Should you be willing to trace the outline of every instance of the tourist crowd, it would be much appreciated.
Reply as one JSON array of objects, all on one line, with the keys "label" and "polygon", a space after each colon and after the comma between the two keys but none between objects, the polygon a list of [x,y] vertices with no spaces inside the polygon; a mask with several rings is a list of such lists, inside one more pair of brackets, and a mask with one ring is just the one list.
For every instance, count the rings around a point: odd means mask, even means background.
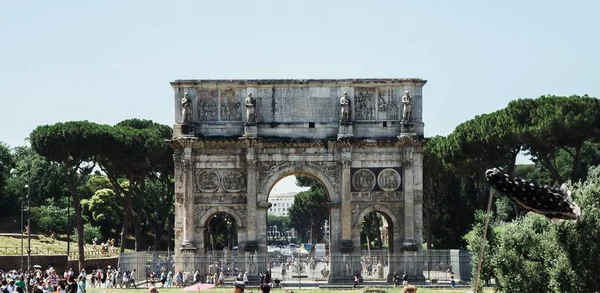
[{"label": "tourist crowd", "polygon": [[121,272],[119,268],[112,268],[109,266],[104,269],[98,268],[88,274],[84,269],[79,274],[75,274],[74,269],[69,269],[60,274],[53,267],[43,270],[38,268],[33,270],[29,273],[25,270],[21,271],[17,270],[4,271],[0,270],[0,293],[85,293],[86,288],[123,288],[136,287],[135,274],[135,270]]}]

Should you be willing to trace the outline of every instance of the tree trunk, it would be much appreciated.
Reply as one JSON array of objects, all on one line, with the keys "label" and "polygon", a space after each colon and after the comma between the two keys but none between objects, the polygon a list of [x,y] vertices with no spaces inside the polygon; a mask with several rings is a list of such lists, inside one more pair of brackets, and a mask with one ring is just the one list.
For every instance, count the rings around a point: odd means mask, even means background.
[{"label": "tree trunk", "polygon": [[125,194],[124,203],[124,213],[120,244],[121,246],[119,251],[124,254],[127,235],[128,228],[130,223],[131,213],[132,197],[133,187],[132,189],[131,179],[129,180],[130,184],[129,188]]},{"label": "tree trunk", "polygon": [[[166,187],[166,192],[165,201],[163,206],[161,210],[161,214],[163,217],[162,221],[159,222],[164,223],[170,222],[169,221],[169,210],[173,205],[173,203],[174,193],[170,187]],[[155,245],[154,243],[155,247],[157,239],[158,241],[163,237],[164,233],[169,231],[168,229],[164,229],[164,227],[159,227],[155,233]],[[164,184],[170,184],[169,180]]]},{"label": "tree trunk", "polygon": [[76,220],[76,226],[78,237],[77,243],[78,245],[78,267],[80,273],[85,267],[85,254],[84,245],[85,241],[84,236],[84,226],[82,214],[81,201],[77,193],[77,189],[74,184],[73,180],[72,180],[69,175],[67,184],[69,191],[71,194],[72,202],[74,209]]},{"label": "tree trunk", "polygon": [[138,194],[137,196],[136,194],[136,201],[135,210],[136,214],[135,225],[135,251],[140,251],[145,249],[143,243],[142,219],[143,215],[142,214],[142,204]]},{"label": "tree trunk", "polygon": [[577,182],[579,179],[579,167],[581,151],[582,146],[581,139],[575,149],[575,152],[573,158],[572,164],[571,181],[573,183]]},{"label": "tree trunk", "polygon": [[75,197],[73,201],[74,203],[74,209],[76,217],[76,222],[78,237],[78,250],[79,254],[78,257],[78,261],[79,271],[85,269],[85,262],[84,245],[85,241],[84,236],[84,225],[83,221],[81,204],[78,196],[73,196]]},{"label": "tree trunk", "polygon": [[432,240],[431,223],[432,219],[431,212],[431,207],[429,207],[427,213],[426,221],[427,221],[427,246],[428,254],[432,247]]}]

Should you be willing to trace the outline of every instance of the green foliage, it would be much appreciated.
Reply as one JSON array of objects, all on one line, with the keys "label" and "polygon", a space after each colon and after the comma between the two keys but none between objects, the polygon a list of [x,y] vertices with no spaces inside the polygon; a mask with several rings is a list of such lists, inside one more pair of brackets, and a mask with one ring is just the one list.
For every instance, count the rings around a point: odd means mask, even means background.
[{"label": "green foliage", "polygon": [[[70,122],[58,123],[51,125],[45,125],[36,127],[30,135],[30,141],[33,150],[50,161],[65,166],[65,184],[72,200],[76,221],[76,228],[80,235],[84,233],[84,222],[81,203],[82,196],[89,195],[89,192],[81,192],[85,187],[86,180],[95,167],[95,161],[100,153],[102,147],[110,138],[109,126],[96,124],[86,121],[74,121]],[[84,246],[83,237],[78,240],[78,248],[79,256],[78,263],[79,269],[85,268]]]},{"label": "green foliage", "polygon": [[461,180],[454,171],[456,167],[443,161],[449,156],[449,140],[445,137],[438,137],[429,138],[424,148],[424,170],[423,187],[424,191],[423,204],[425,238],[429,249],[434,247],[438,249],[464,247],[465,244],[462,237],[470,227],[473,216],[471,211],[474,210],[473,203],[469,200],[471,194],[464,192],[460,187],[470,179]]},{"label": "green foliage", "polygon": [[28,147],[16,147],[13,152],[14,167],[16,172],[8,179],[6,191],[10,194],[15,195],[20,199],[26,201],[27,190],[25,186],[29,185],[29,192],[31,199],[31,205],[36,206],[45,204],[47,198],[53,198],[58,199],[66,194],[64,187],[64,173],[65,169],[63,165],[52,163]]},{"label": "green foliage", "polygon": [[[493,269],[491,256],[494,255],[497,248],[497,244],[498,234],[492,223],[493,215],[492,213],[490,221],[490,227],[487,228],[486,240],[484,248],[484,255],[482,260],[480,280],[478,291],[480,291],[483,287],[483,283],[489,283],[492,278],[495,278],[495,273]],[[475,222],[471,231],[467,235],[468,246],[466,247],[472,252],[472,262],[473,276],[476,275],[479,263],[479,254],[483,239],[486,213],[483,211],[479,210],[475,212]]]},{"label": "green foliage", "polygon": [[[69,232],[68,224],[69,220],[68,217],[67,208],[61,206],[53,199],[47,199],[46,204],[36,207],[31,207],[31,216],[32,232],[45,234],[49,234],[52,232],[63,234]],[[70,215],[73,219],[73,212],[71,208]]]},{"label": "green foliage", "polygon": [[[312,241],[312,243],[323,243],[323,227],[325,222],[329,217],[329,211],[327,207],[327,196],[326,192],[316,180],[305,176],[297,176],[297,184],[303,184],[300,186],[312,186],[308,191],[299,192],[295,197],[292,205],[289,210],[290,225],[297,231],[299,238],[303,241]],[[309,239],[311,234],[314,239]]]},{"label": "green foliage", "polygon": [[290,222],[290,218],[286,216],[280,216],[268,215],[267,222],[269,227],[270,226],[277,226],[277,231],[281,231],[279,232],[282,233],[282,237],[285,236],[285,231],[287,231],[291,229]]},{"label": "green foliage", "polygon": [[[585,142],[598,142],[600,138],[600,100],[587,96],[572,96],[568,97],[550,96],[543,96],[534,100],[518,100],[510,102],[507,108],[512,115],[513,120],[519,119],[517,125],[519,137],[523,143],[525,151],[537,162],[543,165],[549,172],[553,180],[560,184],[569,179],[575,183],[580,177],[579,171],[582,147]],[[570,155],[569,169],[571,173],[567,176],[561,175],[555,159],[561,149],[565,151]]]},{"label": "green foliage", "polygon": [[360,239],[362,247],[363,242],[365,247],[369,246],[371,248],[382,249],[383,245],[381,234],[381,230],[383,222],[383,217],[380,213],[376,212],[371,212],[366,215],[361,221],[361,232]]},{"label": "green foliage", "polygon": [[574,199],[582,208],[582,217],[577,223],[571,222],[563,222],[556,226],[556,240],[561,246],[566,254],[566,258],[575,274],[572,276],[573,280],[572,286],[576,288],[575,292],[585,292],[598,291],[600,288],[600,279],[596,276],[600,275],[600,267],[595,256],[600,255],[600,166],[590,170],[587,181],[583,183],[575,185],[575,190],[573,195]]},{"label": "green foliage", "polygon": [[[136,236],[136,248],[141,250],[142,225],[149,220],[148,214],[156,211],[147,209],[149,205],[144,205],[143,196],[147,178],[152,177],[159,179],[161,183],[165,185],[164,199],[159,210],[161,218],[159,222],[164,224],[169,214],[169,204],[173,199],[171,181],[173,166],[172,150],[165,140],[171,136],[172,132],[170,127],[158,124],[148,120],[130,119],[121,122],[107,130],[108,136],[101,149],[98,157],[100,166],[111,183],[113,188],[116,192],[124,195],[123,211],[121,235],[121,243],[125,243],[130,225],[130,221],[133,211],[137,216],[134,229]],[[161,234],[165,226],[156,226],[157,221],[153,221],[155,234]],[[124,177],[129,183],[129,187],[126,191],[121,185],[121,181]],[[120,249],[124,251],[124,245]]]},{"label": "green foliage", "polygon": [[[597,277],[600,273],[600,269],[594,256],[600,255],[600,166],[590,170],[587,181],[573,186],[573,199],[582,207],[582,217],[577,221],[561,221],[555,224],[542,216],[531,213],[505,226],[501,233],[492,232],[489,244],[486,248],[482,279],[494,278],[498,292],[596,292],[600,287],[600,281]],[[469,236],[469,248],[476,256],[481,242],[482,220],[478,215],[478,220]],[[478,259],[474,258],[474,264]]]},{"label": "green foliage", "polygon": [[91,193],[93,194],[99,190],[104,189],[108,189],[112,188],[110,181],[107,177],[108,176],[100,175],[91,175],[87,182],[87,185]]},{"label": "green foliage", "polygon": [[10,149],[4,142],[0,142],[0,203],[2,203],[6,191],[5,188],[7,179],[10,178],[10,171],[13,165],[14,165],[13,158],[11,154]]},{"label": "green foliage", "polygon": [[[103,239],[103,235],[102,235],[99,227],[94,226],[90,223],[86,223],[84,226],[83,239],[85,243],[92,243],[93,238]],[[73,237],[74,241],[79,241],[79,238],[77,229],[76,228],[73,232]]]},{"label": "green foliage", "polygon": [[[123,199],[122,195],[117,195],[112,189],[107,188],[94,191],[94,195],[90,199],[82,201],[82,205],[88,210],[91,216],[91,222],[94,224],[99,226],[103,235],[107,236],[112,235],[116,235],[122,221],[123,209],[121,204]],[[97,178],[101,176],[93,176]]]},{"label": "green foliage", "polygon": [[539,215],[531,214],[521,220],[508,225],[501,236],[498,240],[497,246],[491,254],[491,259],[496,281],[496,288],[503,292],[551,292],[550,287],[550,274],[546,268],[552,266],[556,256],[556,245],[552,243],[547,234],[551,232],[551,222],[544,217]]},{"label": "green foliage", "polygon": [[237,246],[237,224],[235,220],[231,215],[224,213],[216,214],[208,220],[207,228],[208,236],[209,250],[217,251],[218,250],[222,250],[226,247],[230,250],[235,246]]}]

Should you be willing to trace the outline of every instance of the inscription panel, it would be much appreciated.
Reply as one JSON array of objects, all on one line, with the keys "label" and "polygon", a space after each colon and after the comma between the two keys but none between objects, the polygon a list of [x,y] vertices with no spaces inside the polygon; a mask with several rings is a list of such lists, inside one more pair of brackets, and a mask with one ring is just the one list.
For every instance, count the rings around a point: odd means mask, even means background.
[{"label": "inscription panel", "polygon": [[384,192],[386,191],[381,191],[377,192],[351,192],[352,201],[371,202],[395,202],[404,200],[403,193],[400,191]]},{"label": "inscription panel", "polygon": [[329,88],[320,88],[294,87],[292,88],[274,88],[275,105],[274,110],[275,121],[288,122],[333,122],[339,120],[339,98],[331,94],[337,94],[337,90],[333,91]]},{"label": "inscription panel", "polygon": [[274,122],[274,110],[275,104],[273,98],[274,89],[271,87],[268,88],[257,88],[255,96],[256,102],[256,106],[255,110],[257,114],[256,117],[257,123],[266,122]]},{"label": "inscription panel", "polygon": [[245,194],[239,193],[200,193],[194,195],[194,204],[218,204],[245,203],[247,202],[247,198]]},{"label": "inscription panel", "polygon": [[402,191],[402,178],[400,174],[402,174],[402,168],[351,168],[351,192],[385,191],[387,192]]}]

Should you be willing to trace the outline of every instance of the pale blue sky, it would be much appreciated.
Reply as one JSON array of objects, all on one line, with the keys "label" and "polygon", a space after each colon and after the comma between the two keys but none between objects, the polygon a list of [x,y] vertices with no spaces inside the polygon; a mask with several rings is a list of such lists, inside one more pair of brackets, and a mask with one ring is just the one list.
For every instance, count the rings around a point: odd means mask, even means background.
[{"label": "pale blue sky", "polygon": [[13,146],[25,144],[24,139],[36,125],[81,119],[110,124],[136,116],[172,125],[174,118],[170,80],[193,78],[321,78],[408,77],[423,78],[429,81],[424,90],[424,117],[426,135],[448,134],[460,123],[480,113],[490,112],[503,107],[512,99],[550,94],[562,95],[581,94],[600,95],[600,84],[598,80],[600,33],[600,1],[465,1],[306,1],[123,1],[12,1],[0,1],[0,140]]}]

